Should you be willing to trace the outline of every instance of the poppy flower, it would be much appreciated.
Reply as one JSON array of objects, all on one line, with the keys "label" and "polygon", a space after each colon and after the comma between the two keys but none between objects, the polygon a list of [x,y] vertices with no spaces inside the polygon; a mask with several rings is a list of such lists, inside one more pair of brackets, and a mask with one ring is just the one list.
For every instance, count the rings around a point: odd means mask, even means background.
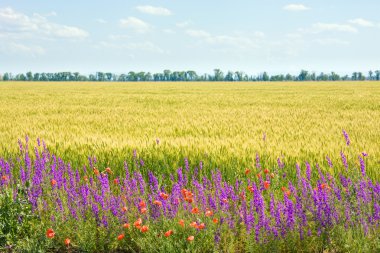
[{"label": "poppy flower", "polygon": [[49,228],[46,232],[46,236],[51,239],[54,238],[55,234],[53,229]]},{"label": "poppy flower", "polygon": [[217,224],[219,220],[216,218],[214,218],[213,221],[213,223]]},{"label": "poppy flower", "polygon": [[69,246],[70,242],[71,242],[69,238],[67,238],[64,240],[64,244],[67,246]]},{"label": "poppy flower", "polygon": [[186,196],[185,201],[189,202],[187,203],[192,203],[193,202],[193,198],[187,198]]},{"label": "poppy flower", "polygon": [[163,236],[168,237],[173,234],[173,231],[172,230],[169,230],[163,234],[165,235]]},{"label": "poppy flower", "polygon": [[123,239],[125,236],[124,234],[120,234],[119,236],[118,234],[117,240],[119,240],[119,241]]},{"label": "poppy flower", "polygon": [[288,191],[285,191],[286,196],[289,197],[291,193],[290,190],[286,190]]},{"label": "poppy flower", "polygon": [[122,212],[127,212],[128,208],[125,206],[123,207],[122,208]]},{"label": "poppy flower", "polygon": [[197,223],[194,221],[195,222],[191,222],[190,225],[191,227],[196,228],[198,227]]},{"label": "poppy flower", "polygon": [[211,210],[207,210],[205,213],[206,217],[209,217],[213,215],[213,212]]},{"label": "poppy flower", "polygon": [[162,206],[162,202],[158,200],[155,200],[153,203],[153,204],[158,206]]},{"label": "poppy flower", "polygon": [[119,184],[119,178],[118,180],[117,178],[113,180],[114,184],[117,184],[115,185]]},{"label": "poppy flower", "polygon": [[261,177],[261,173],[258,173],[257,176],[260,180]]},{"label": "poppy flower", "polygon": [[186,197],[187,189],[183,188],[182,190],[181,188],[181,193],[184,198]]},{"label": "poppy flower", "polygon": [[140,212],[143,214],[144,214],[148,211],[147,210],[144,206],[144,208],[141,208]]},{"label": "poppy flower", "polygon": [[107,173],[112,174],[112,170],[108,167],[105,169]]},{"label": "poppy flower", "polygon": [[198,229],[202,230],[203,229],[205,228],[205,224],[203,223],[202,223],[198,225]]},{"label": "poppy flower", "polygon": [[141,227],[141,232],[144,233],[148,231],[149,229],[149,227],[145,225]]},{"label": "poppy flower", "polygon": [[281,190],[284,192],[287,191],[287,188],[283,186],[282,188],[281,186]]},{"label": "poppy flower", "polygon": [[137,219],[134,223],[134,226],[137,227],[142,225],[142,219],[141,218]]},{"label": "poppy flower", "polygon": [[99,175],[100,174],[99,170],[94,167],[93,170],[93,171],[95,175]]},{"label": "poppy flower", "polygon": [[178,221],[180,222],[178,222],[180,226],[184,227],[185,225],[184,220],[182,219],[180,220]]},{"label": "poppy flower", "polygon": [[224,198],[223,197],[222,202],[227,203],[228,203],[228,199],[226,198]]},{"label": "poppy flower", "polygon": [[166,194],[162,192],[158,195],[163,199],[166,200],[168,199],[168,194]]},{"label": "poppy flower", "polygon": [[245,170],[245,175],[248,175],[249,174],[251,170],[247,168]]},{"label": "poppy flower", "polygon": [[246,198],[244,191],[243,193],[242,191],[239,195],[242,200],[245,200]]},{"label": "poppy flower", "polygon": [[264,181],[264,188],[267,189],[270,187],[270,182],[268,181]]},{"label": "poppy flower", "polygon": [[7,180],[7,176],[5,175],[3,175],[2,178],[3,181],[6,181]]},{"label": "poppy flower", "polygon": [[88,181],[88,177],[86,175],[83,177],[84,181]]},{"label": "poppy flower", "polygon": [[54,179],[51,180],[51,185],[52,187],[56,185],[57,183],[58,182]]},{"label": "poppy flower", "polygon": [[191,212],[193,214],[198,214],[199,213],[199,209],[196,207],[194,207]]},{"label": "poppy flower", "polygon": [[266,169],[264,169],[264,173],[267,174],[269,173],[269,171],[266,167]]},{"label": "poppy flower", "polygon": [[187,239],[187,241],[193,241],[194,240],[194,236],[189,236]]},{"label": "poppy flower", "polygon": [[139,203],[139,207],[143,208],[146,207],[146,204],[142,199]]},{"label": "poppy flower", "polygon": [[252,185],[249,185],[247,188],[249,191],[253,193],[254,191],[254,189]]},{"label": "poppy flower", "polygon": [[123,223],[123,227],[127,229],[131,228],[130,227],[130,224],[129,223],[125,223],[124,225]]}]

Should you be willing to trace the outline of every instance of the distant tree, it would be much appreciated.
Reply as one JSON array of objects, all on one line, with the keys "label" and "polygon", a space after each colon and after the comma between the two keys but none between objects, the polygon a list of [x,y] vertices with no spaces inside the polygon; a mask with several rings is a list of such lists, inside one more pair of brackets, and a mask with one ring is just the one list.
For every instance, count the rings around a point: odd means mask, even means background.
[{"label": "distant tree", "polygon": [[223,72],[219,69],[214,69],[214,81],[222,81],[224,80],[224,76]]},{"label": "distant tree", "polygon": [[308,71],[304,70],[301,70],[300,75],[299,73],[298,80],[301,81],[306,81],[308,78]]},{"label": "distant tree", "polygon": [[375,73],[375,78],[378,82],[380,79],[380,70],[376,70]]},{"label": "distant tree", "polygon": [[235,80],[238,81],[242,81],[243,77],[243,74],[245,74],[241,71],[236,71],[235,74]]},{"label": "distant tree", "polygon": [[373,80],[373,72],[371,69],[368,73],[369,77],[369,80]]},{"label": "distant tree", "polygon": [[4,73],[3,80],[4,81],[9,81],[10,79],[10,74],[8,73]]},{"label": "distant tree", "polygon": [[197,73],[194,71],[191,70],[187,71],[187,76],[189,81],[195,81],[197,78]]},{"label": "distant tree", "polygon": [[39,81],[40,79],[40,73],[35,73],[33,76],[33,81]]},{"label": "distant tree", "polygon": [[29,81],[33,81],[33,76],[32,71],[31,73],[30,71],[26,73],[26,79]]},{"label": "distant tree", "polygon": [[352,78],[351,79],[355,81],[358,80],[358,73],[357,72],[353,72],[352,74]]},{"label": "distant tree", "polygon": [[269,81],[269,79],[270,79],[268,74],[266,73],[268,72],[263,72],[262,77],[262,81]]}]

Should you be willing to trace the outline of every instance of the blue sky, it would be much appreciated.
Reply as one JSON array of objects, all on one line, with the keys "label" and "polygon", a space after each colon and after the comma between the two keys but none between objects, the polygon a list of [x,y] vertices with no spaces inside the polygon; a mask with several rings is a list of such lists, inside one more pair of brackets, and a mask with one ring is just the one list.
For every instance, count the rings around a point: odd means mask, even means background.
[{"label": "blue sky", "polygon": [[181,1],[177,0],[136,1],[132,0],[97,0],[89,1],[67,0],[63,1],[4,0],[0,1],[0,72],[25,72],[30,70],[34,72],[75,71],[90,73],[97,71],[111,71],[117,73],[133,71],[192,70],[202,73],[211,73],[215,67],[224,70],[241,70],[253,75],[266,71],[272,74],[289,72],[296,74],[302,69],[319,72],[334,71],[342,73],[380,69],[380,18],[378,14],[380,7],[380,1],[368,0],[316,0],[312,1],[258,0]]}]

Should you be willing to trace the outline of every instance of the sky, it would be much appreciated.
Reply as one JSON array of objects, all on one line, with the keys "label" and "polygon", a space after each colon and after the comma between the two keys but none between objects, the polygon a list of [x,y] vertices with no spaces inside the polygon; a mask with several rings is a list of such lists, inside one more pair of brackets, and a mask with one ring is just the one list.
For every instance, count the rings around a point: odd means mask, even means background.
[{"label": "sky", "polygon": [[194,70],[200,73],[212,73],[216,67],[223,71],[240,70],[253,75],[266,71],[272,74],[287,73],[296,74],[302,69],[318,72],[335,72],[344,74],[359,71],[380,70],[380,17],[378,13],[380,6],[380,0],[311,0],[307,1],[277,0],[191,0],[149,0],[145,1],[127,0],[103,0],[81,1],[77,0],[53,1],[31,0],[0,0],[0,73],[76,71],[89,74],[98,71],[121,73],[132,71],[160,72],[165,69],[176,70]]}]

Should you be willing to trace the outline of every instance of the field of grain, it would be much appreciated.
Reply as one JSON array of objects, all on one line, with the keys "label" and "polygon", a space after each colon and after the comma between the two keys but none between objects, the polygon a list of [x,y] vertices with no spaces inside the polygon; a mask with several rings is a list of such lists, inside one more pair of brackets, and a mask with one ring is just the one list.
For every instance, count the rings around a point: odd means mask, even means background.
[{"label": "field of grain", "polygon": [[380,218],[380,128],[380,82],[226,83],[67,83],[7,82],[0,85],[0,251],[31,252],[347,252],[378,252],[380,248],[379,230]]},{"label": "field of grain", "polygon": [[[17,152],[16,141],[28,135],[33,142],[40,136],[52,150],[63,157],[75,161],[79,165],[86,163],[86,157],[91,154],[114,167],[120,166],[136,150],[154,169],[175,169],[186,156],[194,164],[202,160],[211,168],[215,167],[241,170],[245,167],[253,164],[257,153],[264,157],[261,162],[270,167],[279,156],[291,162],[292,166],[297,162],[313,162],[326,163],[326,155],[330,156],[334,163],[340,163],[340,151],[345,151],[351,158],[364,151],[369,154],[368,161],[369,167],[378,168],[380,163],[376,158],[380,158],[380,82],[353,82],[251,83],[86,83],[0,82],[0,153],[11,154]],[[353,144],[347,149],[342,134],[343,129],[348,132]]]}]

